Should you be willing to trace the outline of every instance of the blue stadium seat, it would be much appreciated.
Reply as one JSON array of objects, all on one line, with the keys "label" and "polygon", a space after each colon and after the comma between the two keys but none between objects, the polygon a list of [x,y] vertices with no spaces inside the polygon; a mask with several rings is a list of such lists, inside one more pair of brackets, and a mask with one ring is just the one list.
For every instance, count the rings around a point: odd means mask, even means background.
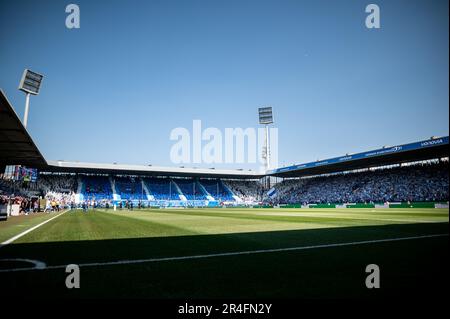
[{"label": "blue stadium seat", "polygon": [[89,199],[102,200],[104,199],[109,200],[113,199],[113,194],[109,178],[105,176],[82,176],[81,178],[82,182],[82,186],[81,193],[84,197],[84,199]]},{"label": "blue stadium seat", "polygon": [[207,199],[207,195],[196,181],[192,179],[178,179],[174,180],[179,187],[186,199],[191,200],[205,200]]},{"label": "blue stadium seat", "polygon": [[131,177],[115,177],[114,182],[115,180],[115,190],[122,200],[147,200],[146,194],[142,186],[142,182],[138,179]]},{"label": "blue stadium seat", "polygon": [[169,178],[146,178],[142,180],[152,196],[157,200],[180,200],[178,191],[175,186]]},{"label": "blue stadium seat", "polygon": [[204,179],[206,180],[200,180],[200,182],[204,187],[209,194],[217,200],[222,201],[234,201],[233,195],[228,189],[224,187],[223,182],[220,180],[208,180]]}]

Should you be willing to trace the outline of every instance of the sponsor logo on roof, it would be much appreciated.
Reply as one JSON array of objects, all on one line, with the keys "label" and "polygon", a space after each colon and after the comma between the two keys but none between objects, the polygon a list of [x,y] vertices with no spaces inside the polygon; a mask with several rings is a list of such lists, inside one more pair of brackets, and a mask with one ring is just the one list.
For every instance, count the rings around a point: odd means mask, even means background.
[{"label": "sponsor logo on roof", "polygon": [[443,143],[443,139],[435,139],[437,140],[432,140],[426,141],[421,143],[421,146],[424,147],[438,144],[442,144]]}]

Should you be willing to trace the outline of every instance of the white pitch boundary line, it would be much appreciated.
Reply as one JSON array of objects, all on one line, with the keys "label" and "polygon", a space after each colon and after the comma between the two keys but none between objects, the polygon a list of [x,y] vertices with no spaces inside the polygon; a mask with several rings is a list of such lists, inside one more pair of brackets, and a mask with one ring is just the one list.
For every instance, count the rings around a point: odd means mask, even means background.
[{"label": "white pitch boundary line", "polygon": [[[340,243],[305,246],[284,248],[280,248],[257,250],[209,254],[185,256],[153,258],[148,259],[126,260],[107,262],[84,263],[76,264],[80,267],[87,267],[108,266],[145,263],[171,261],[198,259],[232,256],[257,254],[279,252],[296,251],[326,248],[350,246],[379,243],[400,241],[420,239],[442,237],[448,237],[450,234],[434,234],[432,235],[426,235],[406,237],[382,239]],[[53,266],[47,266],[44,268],[22,268],[6,269],[0,270],[0,273],[5,272],[30,271],[31,270],[44,270],[63,269],[67,267],[67,265],[57,265]]]},{"label": "white pitch boundary line", "polygon": [[48,219],[41,223],[28,229],[25,231],[1,243],[0,244],[0,249],[5,246],[11,243],[27,234],[36,229],[47,223],[60,216],[67,212],[67,210],[53,217]]},{"label": "white pitch boundary line", "polygon": [[37,260],[28,259],[16,258],[9,258],[5,259],[0,259],[0,262],[22,262],[34,264],[34,267],[28,267],[26,268],[39,269],[44,269],[46,268],[46,264],[44,262]]}]

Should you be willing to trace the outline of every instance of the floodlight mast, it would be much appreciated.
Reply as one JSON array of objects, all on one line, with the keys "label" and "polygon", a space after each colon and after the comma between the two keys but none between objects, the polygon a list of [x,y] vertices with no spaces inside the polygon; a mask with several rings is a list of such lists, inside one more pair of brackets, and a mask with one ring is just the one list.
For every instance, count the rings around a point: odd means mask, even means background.
[{"label": "floodlight mast", "polygon": [[266,149],[266,173],[270,168],[270,145],[269,134],[269,130],[268,125],[265,125],[265,131],[266,139],[265,137]]},{"label": "floodlight mast", "polygon": [[269,128],[269,124],[273,124],[273,116],[272,107],[263,107],[258,109],[259,115],[259,123],[265,126],[265,141],[264,145],[263,154],[262,155],[265,160],[265,165],[266,173],[270,168],[270,141]]},{"label": "floodlight mast", "polygon": [[19,90],[25,91],[26,95],[25,107],[23,123],[25,129],[27,125],[29,109],[30,97],[31,94],[38,95],[43,77],[43,75],[29,70],[30,69],[25,69],[22,76],[19,86]]},{"label": "floodlight mast", "polygon": [[27,92],[26,95],[25,108],[24,115],[23,124],[25,128],[27,127],[28,115],[29,111],[29,107],[30,93]]}]

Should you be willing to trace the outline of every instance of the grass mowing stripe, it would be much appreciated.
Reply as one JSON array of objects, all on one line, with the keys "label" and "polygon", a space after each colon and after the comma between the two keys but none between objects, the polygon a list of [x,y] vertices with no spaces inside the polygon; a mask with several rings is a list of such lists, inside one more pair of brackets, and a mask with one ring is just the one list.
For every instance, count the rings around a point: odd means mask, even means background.
[{"label": "grass mowing stripe", "polygon": [[[89,267],[110,266],[131,264],[135,264],[155,262],[174,261],[220,257],[243,255],[248,255],[279,252],[296,251],[316,249],[341,247],[392,242],[401,241],[422,239],[442,237],[448,237],[450,234],[433,234],[431,235],[426,235],[406,237],[381,239],[340,243],[324,244],[307,246],[280,248],[256,250],[247,251],[229,252],[213,254],[183,256],[156,258],[132,260],[126,260],[107,262],[98,262],[77,264],[80,267]],[[0,272],[12,272],[36,270],[44,270],[61,269],[66,268],[67,265],[56,265],[52,266],[47,266],[44,268],[32,267],[34,268],[17,268],[0,270]]]},{"label": "grass mowing stripe", "polygon": [[1,243],[0,244],[0,248],[1,248],[9,244],[22,237],[36,229],[51,221],[67,212],[67,210],[55,216],[40,223],[17,235]]},{"label": "grass mowing stripe", "polygon": [[[309,221],[304,218],[314,219],[314,218],[339,220],[340,219],[367,220],[403,222],[407,221],[415,223],[425,223],[438,221],[439,222],[448,221],[448,210],[440,213],[404,214],[399,214],[394,212],[386,213],[378,211],[367,211],[369,210],[355,212],[354,210],[347,209],[345,212],[341,210],[338,214],[328,211],[313,211],[301,210],[291,211],[287,209],[267,211],[261,211],[248,209],[244,211],[236,209],[225,211],[222,209],[211,209],[193,210],[189,209],[179,210],[152,210],[144,209],[137,211],[141,215],[130,215],[125,211],[119,211],[119,215],[129,217],[147,219],[142,217],[160,216],[164,215],[195,216],[219,218],[242,218],[256,220],[275,220],[281,222],[289,221],[298,222],[300,217],[303,221]],[[425,219],[418,219],[418,217],[428,217]]]},{"label": "grass mowing stripe", "polygon": [[[200,212],[196,211],[169,211],[167,210],[163,212],[155,212],[156,214],[163,213],[177,215],[204,216],[220,218],[239,219],[259,220],[276,222],[299,223],[317,223],[329,225],[340,225],[344,224],[353,225],[359,225],[358,221],[371,221],[380,222],[387,221],[385,222],[393,221],[402,223],[403,222],[408,223],[409,219],[401,220],[373,219],[369,218],[353,218],[334,215],[333,217],[315,216],[285,216],[265,215],[242,213],[237,213],[235,210],[232,214],[226,213],[220,213],[208,211],[204,211]],[[412,221],[415,222],[424,222],[422,221]]]},{"label": "grass mowing stripe", "polygon": [[[260,214],[249,214],[255,216],[276,216],[277,218],[281,217],[300,218],[321,218],[325,219],[329,218],[336,219],[364,220],[383,221],[389,222],[408,223],[438,223],[442,222],[442,218],[447,217],[442,215],[436,216],[425,216],[427,217],[431,217],[434,219],[421,220],[408,218],[411,216],[401,216],[393,214],[391,215],[386,215],[389,217],[398,217],[396,218],[382,218],[377,213],[368,214],[356,213],[358,214],[345,213],[345,216],[336,217],[336,215],[329,214],[323,213],[302,213],[282,214],[278,212],[270,213],[266,213]],[[361,217],[361,215],[366,216],[368,217]]]},{"label": "grass mowing stripe", "polygon": [[[280,216],[266,215],[250,214],[233,211],[233,213],[222,213],[207,211],[188,211],[190,210],[182,211],[172,211],[166,210],[163,212],[155,212],[158,213],[162,213],[176,215],[183,215],[196,216],[203,217],[203,216],[219,218],[228,219],[240,219],[257,220],[278,222],[301,223],[317,223],[319,222],[325,224],[323,218],[317,217],[313,217],[300,218],[296,216]],[[335,225],[338,218],[332,218],[337,220],[334,222],[329,223]]]},{"label": "grass mowing stripe", "polygon": [[180,228],[159,223],[149,220],[139,220],[96,210],[85,213],[78,211],[72,211],[56,221],[25,237],[21,238],[20,243],[56,242],[65,241],[99,240],[108,239],[137,238],[146,237],[161,237],[179,235],[197,235],[197,233]]},{"label": "grass mowing stripe", "polygon": [[302,215],[311,216],[335,216],[336,214],[348,216],[356,216],[356,217],[361,215],[366,216],[385,216],[390,217],[394,216],[397,218],[415,218],[419,217],[436,218],[448,218],[448,210],[443,210],[440,212],[429,212],[411,213],[401,212],[390,210],[387,212],[383,212],[379,210],[373,210],[365,209],[365,211],[355,211],[355,209],[346,209],[346,211],[335,212],[327,211],[310,210],[304,209],[300,209],[296,211],[278,210],[275,209],[271,212],[266,211],[262,212],[247,212],[247,214],[269,215],[292,216],[304,216]]},{"label": "grass mowing stripe", "polygon": [[27,215],[23,214],[18,216],[11,216],[6,220],[0,222],[0,243],[7,240],[20,233],[48,219],[56,215],[56,213],[45,213],[41,212],[39,213],[34,213]]}]

